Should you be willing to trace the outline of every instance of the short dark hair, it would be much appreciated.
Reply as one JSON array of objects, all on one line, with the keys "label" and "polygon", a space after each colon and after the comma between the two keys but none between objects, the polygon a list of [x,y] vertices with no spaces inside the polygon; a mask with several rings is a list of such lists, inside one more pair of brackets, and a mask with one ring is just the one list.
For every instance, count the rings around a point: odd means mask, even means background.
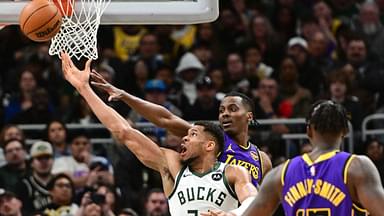
[{"label": "short dark hair", "polygon": [[323,134],[337,134],[343,132],[348,132],[348,122],[349,118],[345,109],[342,105],[336,103],[330,100],[319,100],[313,104],[308,115],[306,119],[307,120],[307,124],[313,126],[316,131]]},{"label": "short dark hair", "polygon": [[[58,123],[62,125],[65,131],[67,137],[66,140],[68,137],[68,128],[66,127],[66,123],[60,119],[52,119],[52,120],[48,122],[45,126],[44,131],[45,140],[47,141],[51,141],[49,139],[49,129],[53,123]],[[67,140],[66,141],[67,143]]]},{"label": "short dark hair", "polygon": [[244,106],[245,106],[248,111],[254,113],[254,108],[255,106],[253,100],[246,95],[242,93],[234,91],[232,91],[224,96],[224,98],[229,97],[240,97],[242,99],[241,101]]},{"label": "short dark hair", "polygon": [[218,152],[216,153],[220,153],[223,151],[224,147],[224,135],[223,131],[220,126],[212,122],[204,121],[198,121],[193,124],[196,125],[203,126],[204,128],[204,130],[203,131],[208,133],[215,139],[215,143],[216,143],[218,147]]},{"label": "short dark hair", "polygon": [[20,143],[21,144],[23,149],[26,150],[26,145],[24,140],[17,139],[15,138],[11,138],[13,139],[6,140],[3,145],[2,148],[3,146],[4,152],[5,150],[7,145],[10,144],[10,143],[15,141]]},{"label": "short dark hair", "polygon": [[79,130],[74,131],[71,133],[70,142],[72,144],[74,140],[80,137],[84,137],[89,140],[90,140],[91,137],[88,131],[83,129],[79,129]]},{"label": "short dark hair", "polygon": [[150,189],[145,195],[145,198],[144,202],[146,203],[151,195],[154,193],[164,193],[164,191],[160,188],[154,188]]},{"label": "short dark hair", "polygon": [[75,186],[73,180],[72,181],[71,177],[64,173],[59,173],[55,175],[54,175],[48,183],[47,185],[47,189],[50,191],[53,190],[54,187],[56,182],[57,181],[62,178],[64,178],[68,180],[70,184],[71,188],[71,196],[72,194],[71,201],[75,200],[74,199],[76,194],[75,193]]}]

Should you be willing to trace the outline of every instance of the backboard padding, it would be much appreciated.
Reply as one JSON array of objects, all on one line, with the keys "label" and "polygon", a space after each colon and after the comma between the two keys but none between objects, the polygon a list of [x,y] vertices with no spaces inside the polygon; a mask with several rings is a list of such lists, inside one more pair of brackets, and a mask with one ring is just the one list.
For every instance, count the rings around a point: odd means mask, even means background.
[{"label": "backboard padding", "polygon": [[[113,0],[104,13],[101,19],[101,24],[191,24],[209,22],[213,21],[219,16],[218,7],[218,0],[155,0],[135,0]],[[19,13],[28,1],[19,1],[15,2],[11,1],[0,1],[0,23],[9,24],[18,24]]]}]

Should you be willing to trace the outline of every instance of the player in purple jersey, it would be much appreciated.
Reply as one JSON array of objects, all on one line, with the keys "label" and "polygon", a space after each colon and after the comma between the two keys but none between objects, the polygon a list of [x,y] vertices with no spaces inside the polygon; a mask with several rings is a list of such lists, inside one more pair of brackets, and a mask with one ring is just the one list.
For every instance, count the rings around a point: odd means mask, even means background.
[{"label": "player in purple jersey", "polygon": [[[253,101],[246,96],[240,93],[230,93],[224,97],[220,105],[219,116],[219,122],[225,133],[226,137],[224,150],[220,156],[219,161],[234,165],[239,165],[247,168],[251,175],[253,184],[257,187],[259,186],[263,177],[271,168],[271,163],[269,157],[265,153],[261,151],[254,145],[249,142],[248,131],[248,125],[254,120],[253,111]],[[108,100],[122,100],[134,110],[146,119],[159,127],[165,128],[174,134],[181,137],[185,136],[192,125],[186,121],[173,114],[163,107],[149,102],[129,94],[126,92],[113,86],[107,82],[95,71],[91,72],[92,85],[93,85],[105,91],[110,95]]]},{"label": "player in purple jersey", "polygon": [[[362,206],[373,216],[384,215],[384,192],[378,172],[371,160],[364,156],[358,156],[343,152],[338,152],[341,142],[348,131],[347,118],[343,107],[331,101],[320,101],[314,104],[307,119],[307,135],[314,148],[312,152],[303,156],[299,156],[272,170],[263,181],[258,195],[244,215],[248,216],[259,215],[272,215],[281,200],[286,216],[300,216],[367,215],[368,213],[361,207],[358,211],[355,207]],[[204,215],[234,215],[218,211],[215,211]]]}]

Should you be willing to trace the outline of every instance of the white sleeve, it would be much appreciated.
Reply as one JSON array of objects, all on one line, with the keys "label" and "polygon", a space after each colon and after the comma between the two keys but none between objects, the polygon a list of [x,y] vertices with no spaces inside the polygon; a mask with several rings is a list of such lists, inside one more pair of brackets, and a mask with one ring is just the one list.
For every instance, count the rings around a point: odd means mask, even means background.
[{"label": "white sleeve", "polygon": [[52,174],[55,174],[64,172],[68,172],[70,171],[69,166],[69,162],[65,157],[61,157],[56,159],[55,158],[52,169]]},{"label": "white sleeve", "polygon": [[235,215],[239,216],[243,215],[243,214],[251,204],[252,202],[255,198],[255,196],[251,196],[247,198],[246,198],[238,208],[230,211],[230,212],[235,214]]}]

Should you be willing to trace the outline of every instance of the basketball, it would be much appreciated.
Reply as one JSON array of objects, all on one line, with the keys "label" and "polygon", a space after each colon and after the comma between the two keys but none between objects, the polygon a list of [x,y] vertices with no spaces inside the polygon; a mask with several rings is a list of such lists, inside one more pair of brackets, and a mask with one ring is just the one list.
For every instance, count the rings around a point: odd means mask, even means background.
[{"label": "basketball", "polygon": [[61,27],[62,17],[61,13],[58,9],[55,4],[46,0],[33,0],[26,5],[22,10],[19,17],[19,21],[20,27],[23,33],[29,38],[34,41],[41,42],[48,41],[57,34]]}]

